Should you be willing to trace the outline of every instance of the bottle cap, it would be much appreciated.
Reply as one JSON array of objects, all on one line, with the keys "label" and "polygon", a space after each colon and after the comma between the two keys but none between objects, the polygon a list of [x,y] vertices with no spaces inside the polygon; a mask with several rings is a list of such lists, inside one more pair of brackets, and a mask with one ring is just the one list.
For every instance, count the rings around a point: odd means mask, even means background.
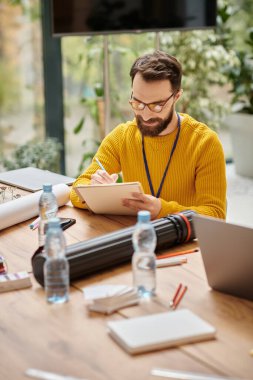
[{"label": "bottle cap", "polygon": [[138,222],[149,222],[150,220],[150,216],[151,216],[149,211],[146,211],[142,210],[144,211],[139,211],[138,214]]},{"label": "bottle cap", "polygon": [[44,184],[43,185],[43,191],[46,192],[51,192],[52,190],[52,184],[48,183]]},{"label": "bottle cap", "polygon": [[52,228],[53,226],[53,228],[58,227],[60,227],[60,219],[57,217],[52,217],[54,218],[50,218],[48,221],[48,228]]}]

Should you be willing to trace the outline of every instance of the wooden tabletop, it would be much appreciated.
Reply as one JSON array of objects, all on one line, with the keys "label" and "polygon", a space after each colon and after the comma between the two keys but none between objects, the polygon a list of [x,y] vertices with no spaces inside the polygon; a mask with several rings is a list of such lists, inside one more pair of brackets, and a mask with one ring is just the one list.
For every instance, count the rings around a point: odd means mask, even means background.
[{"label": "wooden tabletop", "polygon": [[[47,305],[43,288],[37,283],[31,274],[33,284],[32,288],[8,292],[0,294],[1,305],[0,322],[0,379],[7,380],[27,379],[25,372],[29,367],[90,380],[132,380],[157,379],[150,375],[150,370],[155,367],[201,373],[253,379],[253,357],[249,354],[253,347],[253,302],[248,301],[210,290],[207,283],[200,253],[189,254],[187,264],[157,269],[157,296],[150,302],[142,302],[140,305],[123,309],[109,316],[87,311],[82,293],[82,287],[95,284],[123,284],[132,285],[131,265],[127,264],[86,277],[72,284],[70,294],[70,301],[62,305]],[[188,290],[178,308],[188,308],[217,328],[217,339],[134,356],[129,355],[110,338],[106,330],[106,321],[165,311],[168,310],[168,304],[180,282],[188,286]],[[77,223],[64,232],[68,245],[135,224],[135,217],[111,216],[100,216],[92,214],[88,211],[75,209],[67,205],[59,210],[59,216],[76,218]],[[7,260],[9,273],[24,270],[31,271],[31,257],[36,249],[38,242],[37,230],[33,231],[29,229],[30,220],[0,231],[0,252]],[[171,247],[169,251],[175,251],[185,247]],[[197,244],[194,242],[187,245],[189,247]]]}]

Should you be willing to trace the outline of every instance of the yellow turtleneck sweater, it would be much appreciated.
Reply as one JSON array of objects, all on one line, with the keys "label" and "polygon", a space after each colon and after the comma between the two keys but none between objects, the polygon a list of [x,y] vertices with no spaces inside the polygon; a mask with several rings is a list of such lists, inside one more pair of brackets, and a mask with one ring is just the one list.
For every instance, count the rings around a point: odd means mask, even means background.
[{"label": "yellow turtleneck sweater", "polygon": [[[222,146],[216,133],[203,124],[195,120],[187,114],[181,114],[181,129],[178,142],[175,150],[164,182],[160,196],[162,207],[157,219],[172,213],[190,209],[198,213],[224,219],[226,215],[226,183],[225,160]],[[122,172],[124,182],[140,181],[146,194],[151,194],[144,163],[142,152],[142,142],[141,135],[134,120],[119,125],[105,137],[98,150],[96,155],[109,174]],[[150,174],[155,194],[157,193],[177,133],[177,129],[170,134],[162,136],[144,138],[145,150]],[[94,159],[92,163],[83,174],[78,177],[73,186],[80,184],[89,184],[91,175],[99,169],[98,165]],[[72,188],[70,196],[73,205],[80,208],[87,208],[81,202]]]}]

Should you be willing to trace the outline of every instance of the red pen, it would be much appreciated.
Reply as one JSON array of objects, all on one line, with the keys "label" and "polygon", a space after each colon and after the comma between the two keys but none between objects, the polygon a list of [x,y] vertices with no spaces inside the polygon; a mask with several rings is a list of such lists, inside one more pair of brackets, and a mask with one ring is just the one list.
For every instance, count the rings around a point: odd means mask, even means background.
[{"label": "red pen", "polygon": [[[172,300],[170,301],[169,306],[173,308],[174,309],[176,308],[182,299],[184,295],[188,288],[187,286],[184,286],[180,283],[178,287]],[[181,290],[182,288],[182,292]]]}]

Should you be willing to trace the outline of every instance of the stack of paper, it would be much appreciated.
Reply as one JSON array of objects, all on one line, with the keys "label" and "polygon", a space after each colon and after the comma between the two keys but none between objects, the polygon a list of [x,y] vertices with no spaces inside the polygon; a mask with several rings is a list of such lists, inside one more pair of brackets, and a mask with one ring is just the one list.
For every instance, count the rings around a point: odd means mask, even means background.
[{"label": "stack of paper", "polygon": [[108,314],[110,314],[119,309],[133,305],[139,304],[139,300],[137,291],[135,288],[124,285],[99,285],[95,286],[87,287],[83,289],[84,295],[87,302],[87,307],[91,310]]}]

